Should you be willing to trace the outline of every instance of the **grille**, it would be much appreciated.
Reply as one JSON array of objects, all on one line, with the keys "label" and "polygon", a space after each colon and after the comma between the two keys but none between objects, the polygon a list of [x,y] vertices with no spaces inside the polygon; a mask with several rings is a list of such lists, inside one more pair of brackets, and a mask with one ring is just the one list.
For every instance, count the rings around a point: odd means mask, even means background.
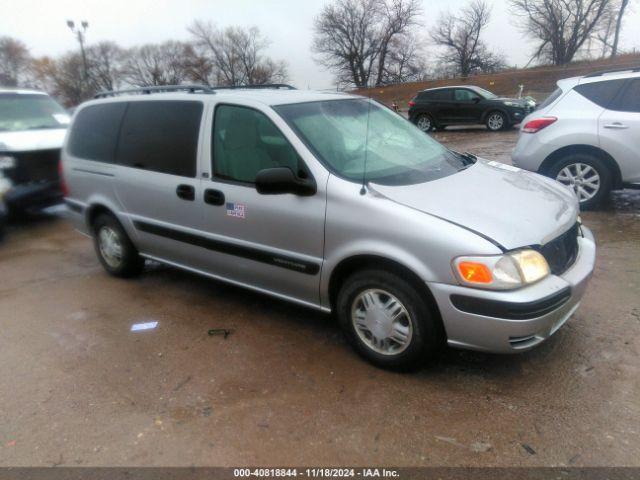
[{"label": "grille", "polygon": [[540,253],[545,257],[552,273],[558,275],[564,272],[575,262],[578,252],[578,244],[579,226],[577,222],[572,228],[563,234],[539,248]]},{"label": "grille", "polygon": [[58,181],[58,166],[60,155],[60,149],[52,149],[28,152],[9,152],[5,154],[16,158],[16,167],[5,171],[5,175],[11,179],[15,184],[21,184],[33,182],[54,181]]}]

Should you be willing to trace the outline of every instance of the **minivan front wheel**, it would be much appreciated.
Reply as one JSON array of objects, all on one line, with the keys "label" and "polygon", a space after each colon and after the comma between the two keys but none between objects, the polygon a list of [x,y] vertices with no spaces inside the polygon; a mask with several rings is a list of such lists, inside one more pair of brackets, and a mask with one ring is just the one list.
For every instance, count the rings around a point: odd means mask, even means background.
[{"label": "minivan front wheel", "polygon": [[580,208],[584,210],[595,208],[599,205],[610,192],[612,184],[612,176],[610,171],[607,167],[598,157],[585,153],[577,153],[568,156],[557,162],[552,166],[549,172],[549,176],[554,179],[573,190],[579,201]]},{"label": "minivan front wheel", "polygon": [[106,214],[102,214],[98,216],[93,224],[93,235],[95,251],[101,263],[106,271],[112,275],[125,278],[135,276],[141,273],[144,267],[144,260],[138,253],[135,247],[118,221],[112,215]]},{"label": "minivan front wheel", "polygon": [[380,270],[366,270],[354,274],[345,280],[338,294],[336,304],[337,314],[342,327],[349,341],[361,355],[375,365],[385,368],[404,370],[419,367],[425,359],[436,353],[442,343],[442,332],[437,319],[425,298],[413,285],[394,273]]},{"label": "minivan front wheel", "polygon": [[426,114],[421,114],[416,117],[416,125],[421,131],[425,132],[429,132],[434,128],[434,124],[432,119],[430,115]]}]

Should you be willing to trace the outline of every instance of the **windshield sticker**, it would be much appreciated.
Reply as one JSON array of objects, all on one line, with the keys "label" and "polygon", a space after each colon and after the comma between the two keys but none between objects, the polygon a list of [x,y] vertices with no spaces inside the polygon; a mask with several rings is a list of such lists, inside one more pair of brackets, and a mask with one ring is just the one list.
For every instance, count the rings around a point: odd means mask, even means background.
[{"label": "windshield sticker", "polygon": [[496,168],[502,169],[503,170],[515,172],[518,172],[522,169],[510,165],[495,161],[488,161],[487,164]]},{"label": "windshield sticker", "polygon": [[69,115],[57,113],[58,114],[52,114],[53,118],[59,123],[62,124],[67,125],[70,123],[70,119]]},{"label": "windshield sticker", "polygon": [[226,215],[231,217],[240,218],[244,219],[246,212],[246,206],[243,204],[227,202],[226,205]]}]

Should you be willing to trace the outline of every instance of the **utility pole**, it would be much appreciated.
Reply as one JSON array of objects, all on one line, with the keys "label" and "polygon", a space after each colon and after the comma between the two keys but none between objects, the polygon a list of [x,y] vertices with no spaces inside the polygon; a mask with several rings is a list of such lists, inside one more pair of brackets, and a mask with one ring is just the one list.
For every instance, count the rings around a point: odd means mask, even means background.
[{"label": "utility pole", "polygon": [[67,20],[67,25],[71,31],[76,37],[79,43],[80,47],[84,73],[84,81],[86,82],[88,78],[88,69],[86,55],[84,46],[85,40],[85,34],[89,24],[86,20],[81,21],[80,26],[77,28],[73,20]]}]

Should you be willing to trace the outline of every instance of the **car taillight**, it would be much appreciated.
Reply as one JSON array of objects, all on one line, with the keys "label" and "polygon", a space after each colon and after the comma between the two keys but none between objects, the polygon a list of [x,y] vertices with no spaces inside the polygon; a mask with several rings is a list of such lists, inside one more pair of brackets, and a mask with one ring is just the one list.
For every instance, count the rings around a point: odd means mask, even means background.
[{"label": "car taillight", "polygon": [[63,170],[63,165],[61,160],[59,160],[58,165],[58,172],[59,182],[62,193],[64,197],[68,197],[69,193],[68,187],[64,179]]},{"label": "car taillight", "polygon": [[557,121],[557,117],[542,117],[544,118],[535,119],[530,121],[526,123],[522,129],[522,133],[536,133],[554,123]]},{"label": "car taillight", "polygon": [[408,106],[411,107],[415,106],[415,102],[412,100],[408,102]]}]

